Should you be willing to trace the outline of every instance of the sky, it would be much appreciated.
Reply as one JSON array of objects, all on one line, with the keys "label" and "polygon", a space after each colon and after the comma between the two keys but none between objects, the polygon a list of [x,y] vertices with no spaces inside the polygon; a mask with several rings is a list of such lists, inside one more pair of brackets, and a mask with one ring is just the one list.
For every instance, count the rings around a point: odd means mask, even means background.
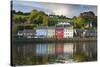
[{"label": "sky", "polygon": [[79,13],[85,12],[92,11],[96,14],[94,15],[97,15],[97,6],[93,5],[85,5],[73,4],[69,4],[55,3],[40,2],[28,1],[13,1],[13,8],[11,9],[18,11],[27,12],[31,12],[31,10],[35,9],[39,11],[43,11],[47,14],[62,15],[66,16],[67,17],[72,18],[74,16],[78,16],[81,14]]}]

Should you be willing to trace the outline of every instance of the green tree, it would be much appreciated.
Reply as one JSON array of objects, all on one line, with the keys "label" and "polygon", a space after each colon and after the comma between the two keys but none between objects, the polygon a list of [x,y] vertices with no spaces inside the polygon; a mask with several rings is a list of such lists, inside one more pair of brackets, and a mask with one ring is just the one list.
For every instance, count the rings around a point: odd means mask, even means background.
[{"label": "green tree", "polygon": [[80,17],[76,17],[76,16],[72,18],[74,26],[74,28],[79,28],[84,29],[85,28],[85,24],[90,21],[86,18],[83,18],[79,16]]},{"label": "green tree", "polygon": [[17,32],[19,30],[23,30],[24,28],[24,26],[22,25],[18,25],[17,28]]},{"label": "green tree", "polygon": [[47,26],[48,24],[48,16],[43,16],[43,24]]},{"label": "green tree", "polygon": [[32,11],[29,17],[29,23],[40,25],[47,25],[48,23],[48,17],[44,12],[35,10],[32,10]]},{"label": "green tree", "polygon": [[36,10],[32,10],[29,16],[28,23],[35,23],[36,20],[37,22],[38,11]]}]

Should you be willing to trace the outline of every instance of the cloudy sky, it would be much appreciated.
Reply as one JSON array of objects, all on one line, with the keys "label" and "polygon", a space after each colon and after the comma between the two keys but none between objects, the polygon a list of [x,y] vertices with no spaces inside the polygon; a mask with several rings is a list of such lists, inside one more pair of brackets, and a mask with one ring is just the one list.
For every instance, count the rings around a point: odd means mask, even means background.
[{"label": "cloudy sky", "polygon": [[67,17],[71,17],[70,18],[74,16],[79,16],[80,13],[88,11],[92,11],[96,14],[94,15],[97,15],[97,7],[94,5],[81,5],[77,4],[79,5],[73,4],[63,4],[59,3],[61,4],[57,3],[49,3],[41,2],[27,1],[13,1],[13,10],[25,12],[29,12],[33,9],[37,9],[39,11],[43,11],[47,14],[48,14],[63,15]]}]

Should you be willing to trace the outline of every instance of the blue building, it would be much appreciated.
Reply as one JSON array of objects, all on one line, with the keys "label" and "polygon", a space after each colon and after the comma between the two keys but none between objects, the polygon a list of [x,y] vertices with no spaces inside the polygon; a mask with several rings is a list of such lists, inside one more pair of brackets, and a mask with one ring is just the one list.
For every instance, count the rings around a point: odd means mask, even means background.
[{"label": "blue building", "polygon": [[79,37],[97,37],[97,30],[91,29],[89,30],[77,29],[75,30],[74,31],[74,36]]},{"label": "blue building", "polygon": [[97,37],[97,30],[86,30],[85,33],[85,35],[83,36],[88,37]]},{"label": "blue building", "polygon": [[48,33],[47,27],[40,27],[36,28],[36,30],[35,37],[40,38],[46,38]]}]

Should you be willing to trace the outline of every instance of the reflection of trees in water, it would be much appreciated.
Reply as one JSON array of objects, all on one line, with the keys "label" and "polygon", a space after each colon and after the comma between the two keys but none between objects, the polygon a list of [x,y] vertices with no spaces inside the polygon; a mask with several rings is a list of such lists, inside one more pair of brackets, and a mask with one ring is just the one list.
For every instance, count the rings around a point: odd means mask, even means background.
[{"label": "reflection of trees in water", "polygon": [[75,60],[82,61],[94,61],[95,60],[96,62],[97,58],[97,46],[96,42],[84,42],[86,43],[83,42],[81,43],[75,43],[74,46],[74,52],[73,57]]},{"label": "reflection of trees in water", "polygon": [[41,64],[46,64],[48,60],[48,57],[46,55],[42,56],[36,56],[36,52],[35,54],[36,50],[36,47],[35,49],[36,45],[30,44],[24,44],[26,45],[20,44],[18,44],[13,47],[14,49],[13,48],[14,53],[13,51],[13,57],[12,62],[13,60],[13,65],[30,65],[34,64],[32,65]]},{"label": "reflection of trees in water", "polygon": [[[15,51],[16,56],[15,54],[14,57],[15,55],[14,59],[13,59],[15,64],[21,65],[26,64],[24,65],[29,64],[35,64],[31,62],[35,62],[35,61],[31,59],[35,59],[34,54],[33,50],[34,51],[33,49],[32,51],[32,47],[35,47],[31,45],[30,46],[29,48],[26,44],[25,46],[21,44],[17,44],[15,47],[15,49],[12,51]],[[13,48],[14,48],[14,47],[13,47]]]},{"label": "reflection of trees in water", "polygon": [[[51,47],[50,45],[52,44],[49,45],[49,53],[51,54],[45,53],[47,54],[42,54],[40,55],[36,54],[36,49],[37,49],[35,44],[19,44],[13,45],[12,52],[13,53],[12,60],[14,66],[14,64],[17,65],[30,65],[34,64],[32,65],[41,64],[56,63],[58,59],[59,60],[64,60],[68,59],[67,60],[71,58],[75,60],[78,60],[79,62],[84,61],[90,61],[97,60],[97,46],[95,42],[85,42],[80,43],[73,43],[75,44],[71,43],[73,44],[69,43],[71,44],[65,43],[67,44],[59,44],[62,45],[63,45],[64,48],[60,48],[60,45],[59,48],[60,49],[65,51],[63,52],[64,51],[60,51],[60,54],[56,54],[58,53],[56,52],[51,53],[53,52],[51,51],[57,51],[58,50],[57,47],[58,47],[56,43],[56,45],[54,44],[53,46],[53,43]],[[42,43],[41,45],[43,45]],[[59,51],[57,52],[59,53]],[[56,47],[56,50],[55,49]]]}]

